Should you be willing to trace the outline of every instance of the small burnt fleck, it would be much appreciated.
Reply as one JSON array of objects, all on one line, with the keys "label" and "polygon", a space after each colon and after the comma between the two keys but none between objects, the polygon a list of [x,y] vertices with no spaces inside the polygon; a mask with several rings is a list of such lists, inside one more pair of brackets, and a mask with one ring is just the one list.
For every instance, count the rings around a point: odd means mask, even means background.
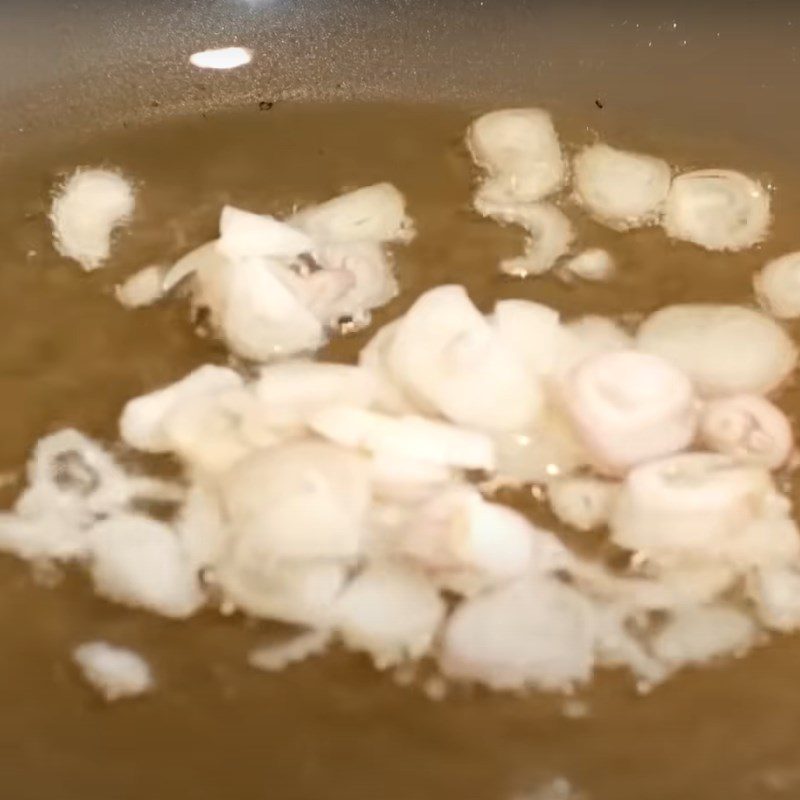
[{"label": "small burnt fleck", "polygon": [[602,109],[604,108],[604,104],[598,99],[595,100],[595,106],[596,104],[597,108]]},{"label": "small burnt fleck", "polygon": [[258,107],[260,111],[268,111],[272,109],[275,105],[274,101],[263,100],[259,102]]}]

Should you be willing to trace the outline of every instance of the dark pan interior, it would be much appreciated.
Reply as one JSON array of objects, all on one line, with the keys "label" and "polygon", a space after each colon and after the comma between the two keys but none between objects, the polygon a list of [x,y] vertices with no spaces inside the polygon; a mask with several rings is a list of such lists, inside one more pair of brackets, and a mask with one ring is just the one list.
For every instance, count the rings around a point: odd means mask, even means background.
[{"label": "dark pan interior", "polygon": [[[0,8],[0,135],[6,152],[52,128],[62,131],[268,100],[342,98],[423,101],[533,101],[577,110],[603,103],[601,120],[645,114],[651,125],[692,126],[694,132],[731,135],[790,152],[796,137],[797,107],[793,100],[798,72],[797,5],[787,2],[689,2],[682,0],[589,3],[578,0],[184,0],[7,0]],[[233,44],[252,47],[256,60],[246,69],[213,75],[190,67],[186,58],[196,50]]]}]

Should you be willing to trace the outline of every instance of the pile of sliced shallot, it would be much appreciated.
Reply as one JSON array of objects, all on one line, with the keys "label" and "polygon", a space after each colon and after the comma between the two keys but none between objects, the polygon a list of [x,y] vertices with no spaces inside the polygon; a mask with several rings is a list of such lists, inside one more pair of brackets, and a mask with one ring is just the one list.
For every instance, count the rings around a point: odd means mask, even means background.
[{"label": "pile of sliced shallot", "polygon": [[[763,309],[721,304],[677,304],[655,311],[633,331],[599,315],[563,320],[555,309],[527,300],[502,300],[484,315],[460,285],[437,286],[420,295],[404,315],[374,332],[355,366],[312,359],[331,334],[370,325],[370,313],[398,293],[391,248],[414,235],[401,192],[379,183],[299,211],[285,220],[225,207],[218,236],[168,268],[149,267],[118,288],[119,300],[132,307],[157,301],[181,282],[232,353],[253,363],[246,372],[212,364],[126,404],[120,416],[121,440],[136,452],[169,454],[182,465],[183,479],[170,482],[125,470],[107,448],[70,429],[39,441],[28,464],[28,485],[12,510],[0,517],[0,549],[32,561],[76,562],[84,567],[100,597],[182,620],[209,606],[300,626],[298,638],[253,651],[251,664],[271,671],[343,644],[404,675],[420,661],[447,681],[474,682],[496,689],[572,690],[602,667],[625,667],[642,688],[654,686],[682,667],[745,652],[773,631],[800,630],[800,533],[780,484],[795,459],[792,425],[774,400],[797,367],[798,349],[777,320],[800,315],[800,254],[769,263],[753,282]],[[670,236],[713,250],[741,250],[764,240],[770,221],[770,195],[756,180],[726,169],[708,169],[677,175],[660,159],[594,143],[567,162],[549,114],[536,108],[491,112],[471,124],[466,143],[482,174],[473,202],[478,213],[527,231],[523,254],[500,264],[508,274],[541,275],[554,267],[589,280],[613,280],[612,255],[592,247],[580,251],[564,205],[620,231],[661,224]],[[53,221],[59,249],[92,269],[110,249],[112,230],[131,213],[117,175],[86,170],[67,181],[54,202]],[[557,536],[492,497],[501,485],[531,490],[568,529],[606,532],[615,565],[577,555]],[[144,511],[155,503],[171,510],[157,518]],[[572,180],[571,195],[552,200]]]}]

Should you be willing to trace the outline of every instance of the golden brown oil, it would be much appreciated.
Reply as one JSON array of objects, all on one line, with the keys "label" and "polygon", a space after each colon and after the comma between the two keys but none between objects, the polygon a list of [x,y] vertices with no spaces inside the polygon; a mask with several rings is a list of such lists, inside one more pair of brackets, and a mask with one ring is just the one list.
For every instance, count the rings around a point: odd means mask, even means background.
[{"label": "golden brown oil", "polygon": [[[562,774],[594,800],[747,800],[800,797],[800,638],[780,638],[742,661],[681,675],[648,697],[637,697],[629,677],[605,673],[584,695],[589,717],[567,719],[561,698],[498,696],[460,690],[444,703],[431,702],[417,689],[401,689],[357,655],[337,653],[272,676],[247,667],[247,650],[276,632],[271,626],[208,613],[186,624],[171,623],[95,600],[83,579],[72,575],[46,589],[19,563],[3,558],[0,567],[0,791],[7,800],[140,800],[511,800]],[[563,198],[586,246],[606,246],[619,261],[620,275],[606,285],[566,284],[552,276],[524,282],[501,277],[494,265],[521,246],[522,233],[480,219],[469,211],[472,170],[460,140],[474,109],[364,105],[278,105],[268,111],[250,109],[123,130],[80,141],[60,142],[0,168],[0,472],[18,468],[39,436],[68,425],[113,442],[118,411],[127,398],[177,377],[206,360],[224,361],[223,349],[193,335],[184,303],[173,299],[151,309],[125,311],[114,300],[113,285],[146,263],[165,263],[213,236],[223,202],[274,214],[372,181],[391,180],[405,193],[420,233],[414,243],[396,253],[403,295],[376,316],[376,325],[402,312],[422,289],[444,282],[462,282],[484,308],[500,297],[526,297],[554,305],[568,317],[584,313],[635,315],[670,302],[692,300],[751,302],[750,276],[767,258],[800,246],[800,176],[797,169],[738,143],[708,142],[697,132],[652,131],[629,120],[557,120],[564,140],[573,148],[604,134],[615,144],[651,152],[683,167],[722,166],[743,169],[776,186],[774,233],[764,247],[735,256],[710,254],[668,241],[658,229],[617,235],[587,220]],[[139,184],[135,222],[119,236],[109,267],[89,275],[53,252],[46,218],[53,181],[81,164],[117,166]],[[157,670],[160,691],[149,698],[106,708],[81,685],[68,660],[73,646],[93,637],[139,648]],[[328,356],[350,360],[370,334],[334,341]],[[784,405],[797,418],[800,395],[790,387]]]}]

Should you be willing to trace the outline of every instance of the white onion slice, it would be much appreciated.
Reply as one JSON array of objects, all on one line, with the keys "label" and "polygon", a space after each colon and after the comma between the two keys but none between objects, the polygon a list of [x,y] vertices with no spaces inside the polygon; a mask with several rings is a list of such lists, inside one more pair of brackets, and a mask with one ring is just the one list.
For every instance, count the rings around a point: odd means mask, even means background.
[{"label": "white onion slice", "polygon": [[711,401],[704,407],[699,430],[701,441],[710,449],[730,456],[739,460],[760,464],[770,469],[777,469],[787,461],[793,450],[794,438],[790,422],[784,413],[770,401],[757,395],[737,395]]},{"label": "white onion slice", "polygon": [[302,254],[312,252],[315,243],[308,235],[286,223],[267,215],[260,215],[226,205],[222,211],[220,221],[220,237],[216,244],[218,251],[226,257],[232,260],[251,257],[269,257],[293,259]]},{"label": "white onion slice", "polygon": [[757,616],[767,628],[783,632],[793,632],[800,629],[800,573],[797,569],[797,565],[791,566],[779,566],[757,570],[748,581],[748,593],[754,603]]},{"label": "white onion slice", "polygon": [[736,583],[739,575],[731,565],[711,562],[683,562],[677,565],[664,565],[648,563],[646,572],[642,575],[616,575],[601,565],[575,558],[567,570],[574,583],[584,594],[617,610],[623,615],[635,620],[641,618],[642,612],[657,612],[672,611],[704,605],[716,600]]},{"label": "white onion slice", "polygon": [[474,306],[462,286],[442,286],[422,294],[398,325],[389,349],[388,361],[392,374],[414,395],[455,423],[487,430],[521,430],[530,425],[540,412],[543,402],[542,388],[537,378],[529,373],[522,360],[500,338],[495,330]]},{"label": "white onion slice", "polygon": [[740,611],[722,604],[702,607],[688,608],[675,613],[660,632],[653,639],[651,645],[655,655],[667,665],[674,669],[690,664],[700,665],[725,656],[744,654],[757,640],[757,628],[752,619]]},{"label": "white onion slice", "polygon": [[607,281],[613,277],[616,271],[616,265],[613,258],[609,252],[600,248],[590,248],[578,254],[565,262],[562,268],[564,276],[575,277],[585,280],[595,282]]},{"label": "white onion slice", "polygon": [[668,360],[688,375],[701,395],[712,397],[736,394],[764,394],[777,387],[795,368],[797,361],[797,348],[788,335],[775,321],[760,312],[740,306],[719,304],[683,304],[665,307],[648,317],[639,329],[636,341],[639,348]]},{"label": "white onion slice", "polygon": [[800,317],[800,251],[787,254],[769,262],[754,277],[753,282],[756,295],[763,308],[774,317],[781,319],[795,319]]},{"label": "white onion slice", "polygon": [[72,657],[87,683],[95,689],[109,702],[141,695],[154,689],[155,681],[150,665],[136,652],[101,641],[92,641],[80,645],[73,650]]},{"label": "white onion slice", "polygon": [[475,201],[475,208],[481,214],[505,224],[514,224],[523,227],[529,234],[523,255],[505,259],[500,264],[500,270],[506,274],[521,278],[541,275],[549,271],[561,257],[567,253],[575,237],[575,231],[568,217],[555,206],[549,203],[541,203],[529,204],[486,201],[479,197]]},{"label": "white onion slice", "polygon": [[558,190],[564,182],[566,172],[558,137],[549,114],[541,109],[524,108],[501,110],[487,113],[473,122],[467,133],[467,143],[475,163],[486,171],[487,177],[477,193],[485,200],[495,202],[535,202]]},{"label": "white onion slice", "polygon": [[375,454],[371,460],[371,476],[375,495],[383,500],[405,503],[413,503],[422,500],[453,480],[455,476],[454,470],[448,467],[421,460],[382,454]]},{"label": "white onion slice", "polygon": [[442,587],[458,593],[470,595],[534,572],[543,574],[561,569],[571,561],[568,552],[555,536],[532,525],[524,516],[505,506],[488,502],[472,487],[462,485],[446,488],[421,505],[408,522],[399,545],[401,553],[410,559]]},{"label": "white onion slice", "polygon": [[377,395],[374,402],[375,407],[381,411],[394,414],[413,414],[419,411],[430,411],[430,405],[415,403],[392,373],[388,362],[392,344],[401,320],[398,319],[380,328],[360,351],[359,358],[359,366],[370,373],[377,382]]},{"label": "white onion slice", "polygon": [[252,549],[267,558],[352,558],[360,553],[365,533],[365,521],[370,499],[368,462],[357,454],[327,443],[299,440],[254,453],[236,464],[222,481],[222,499],[227,519],[239,538],[248,540]]},{"label": "white onion slice", "polygon": [[369,407],[376,398],[378,390],[377,381],[372,373],[360,367],[339,364],[315,362],[304,360],[293,360],[266,366],[260,370],[258,379],[254,385],[255,395],[265,416],[275,428],[301,430],[313,414],[330,405],[347,405],[359,407]]},{"label": "white onion slice", "polygon": [[188,560],[197,571],[210,567],[222,557],[227,546],[230,531],[224,519],[216,484],[196,481],[189,490],[174,523],[175,531]]},{"label": "white onion slice", "polygon": [[352,284],[324,309],[324,315],[327,320],[334,322],[343,317],[349,317],[355,320],[362,318],[371,310],[385,305],[397,295],[399,290],[393,267],[382,246],[375,241],[326,244],[315,251],[315,258],[323,268],[320,272],[312,274],[311,278],[337,271],[351,276]]},{"label": "white onion slice", "polygon": [[85,271],[90,271],[101,267],[110,255],[113,230],[129,221],[135,206],[135,198],[133,186],[121,174],[101,169],[82,169],[76,171],[59,189],[54,198],[50,213],[56,249],[63,256],[77,261]]},{"label": "white onion slice", "polygon": [[489,470],[495,467],[495,457],[491,439],[485,434],[417,416],[393,417],[351,406],[331,406],[315,414],[308,423],[313,430],[331,441],[349,448],[366,450],[377,455],[409,459],[447,467]]},{"label": "white onion slice", "polygon": [[655,356],[631,350],[624,350],[594,356],[584,360],[566,377],[563,388],[563,403],[581,438],[599,469],[613,473],[623,473],[634,465],[679,451],[687,447],[694,438],[698,415],[697,403],[689,379],[668,362]]},{"label": "white onion slice", "polygon": [[320,204],[303,209],[289,219],[289,224],[303,231],[318,242],[348,243],[353,242],[408,242],[414,234],[412,221],[406,216],[405,197],[390,183],[378,183],[336,197]]},{"label": "white onion slice", "polygon": [[136,497],[149,496],[165,487],[157,480],[129,475],[102,446],[75,430],[65,429],[40,439],[27,466],[28,486],[18,499],[14,508],[21,527],[10,517],[7,526],[1,538],[10,549],[40,548],[42,556],[64,559],[80,556],[85,548],[84,529],[98,518],[125,510]]},{"label": "white onion slice", "polygon": [[559,312],[545,305],[525,300],[512,299],[499,301],[489,319],[501,340],[523,359],[527,367],[537,375],[546,376],[554,371],[559,355],[560,340],[563,335]]},{"label": "white onion slice", "polygon": [[235,389],[187,399],[165,415],[162,425],[164,433],[172,451],[193,469],[203,473],[214,474],[225,472],[254,449],[254,443],[246,436],[245,423],[248,413],[255,413],[256,402],[251,393],[243,389]]},{"label": "white onion slice", "polygon": [[330,646],[333,638],[329,630],[311,630],[293,637],[287,641],[260,646],[251,651],[248,657],[248,664],[254,668],[269,672],[276,672],[281,671],[292,665],[306,660],[322,653]]},{"label": "white onion slice", "polygon": [[247,538],[236,543],[232,552],[213,569],[213,580],[222,593],[225,602],[253,616],[323,629],[331,625],[331,613],[336,599],[345,585],[347,570],[341,562],[325,560],[304,560],[276,561],[268,558]]},{"label": "white onion slice", "polygon": [[300,271],[283,263],[272,262],[269,269],[295,296],[305,309],[323,325],[333,325],[338,321],[340,304],[356,290],[356,276],[349,270],[340,268],[318,269],[307,272]]},{"label": "white onion slice", "polygon": [[91,531],[91,575],[97,593],[115,602],[142,608],[167,617],[185,618],[194,614],[205,601],[196,572],[173,530],[162,523],[141,515],[127,514],[109,518],[96,524]]},{"label": "white onion slice", "polygon": [[163,295],[163,283],[166,272],[165,268],[157,265],[152,265],[143,268],[132,275],[123,282],[115,287],[115,296],[120,304],[127,308],[140,308],[152,305],[158,301]]},{"label": "white onion slice", "polygon": [[765,239],[771,219],[769,194],[760,183],[738,172],[728,170],[708,169],[683,174],[675,178],[667,198],[664,219],[664,228],[669,236],[696,244],[709,250],[722,251],[737,251],[752,247]]},{"label": "white onion slice", "polygon": [[606,353],[632,349],[634,345],[633,337],[618,324],[612,320],[598,315],[587,315],[571,321],[562,326],[556,363],[557,367],[556,376],[560,381],[584,360]]},{"label": "white onion slice", "polygon": [[656,561],[666,562],[683,559],[714,559],[721,563],[752,565],[795,558],[800,551],[800,538],[788,515],[788,503],[776,491],[768,471],[761,467],[738,463],[726,456],[706,453],[686,453],[640,466],[630,472],[622,487],[611,523],[612,539],[616,544],[628,548]]},{"label": "white onion slice", "polygon": [[377,666],[382,669],[410,660],[419,659],[430,650],[437,630],[445,615],[445,604],[431,583],[410,568],[388,565],[371,565],[352,581],[337,600],[334,611],[334,625],[348,648],[369,652]]},{"label": "white onion slice", "polygon": [[665,161],[649,156],[616,149],[601,143],[583,149],[574,160],[574,181],[576,197],[593,217],[612,228],[624,230],[657,223],[670,187],[671,177],[669,165]]},{"label": "white onion slice", "polygon": [[217,241],[213,240],[198,247],[181,257],[167,271],[162,280],[162,291],[166,294],[187,278],[201,271],[211,274],[216,274],[227,262],[225,258],[217,249]]},{"label": "white onion slice", "polygon": [[228,368],[211,365],[205,365],[198,368],[182,379],[170,385],[145,395],[130,400],[124,407],[119,423],[121,437],[128,445],[146,452],[169,452],[171,443],[164,429],[164,422],[168,416],[188,400],[234,389],[240,389],[243,385],[242,378],[234,371]]},{"label": "white onion slice", "polygon": [[317,350],[326,341],[323,326],[297,295],[288,288],[268,262],[257,259],[242,259],[230,263],[224,277],[224,301],[219,309],[219,326],[230,349],[241,356],[259,362],[268,361],[276,357]]},{"label": "white onion slice", "polygon": [[549,578],[528,578],[495,591],[480,595],[463,603],[455,610],[444,632],[440,666],[445,676],[455,679],[481,682],[496,690],[509,690],[530,687],[554,691],[566,691],[590,678],[593,670],[596,623],[590,603],[573,589]]}]

